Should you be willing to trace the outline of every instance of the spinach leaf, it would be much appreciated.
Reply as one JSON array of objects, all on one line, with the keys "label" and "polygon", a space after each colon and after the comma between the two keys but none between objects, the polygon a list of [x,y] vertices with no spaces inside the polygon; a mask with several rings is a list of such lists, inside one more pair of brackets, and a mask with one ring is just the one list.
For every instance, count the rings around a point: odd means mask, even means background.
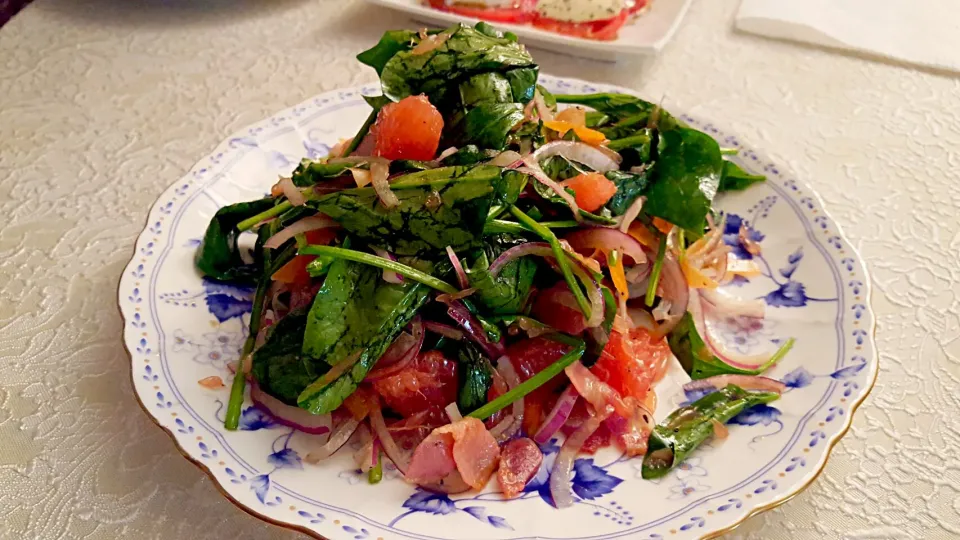
[{"label": "spinach leaf", "polygon": [[512,101],[512,92],[510,83],[505,76],[497,72],[486,72],[471,76],[459,84],[459,90],[461,98],[461,102],[464,107],[471,107],[485,103],[508,103]]},{"label": "spinach leaf", "polygon": [[618,189],[611,199],[607,202],[606,206],[614,216],[619,216],[624,214],[638,197],[642,195],[649,186],[650,182],[648,177],[649,169],[639,173],[632,173],[621,171],[608,171],[605,175],[607,179],[612,181]]},{"label": "spinach leaf", "polygon": [[520,68],[511,70],[506,72],[505,76],[510,85],[512,94],[512,101],[525,104],[530,102],[534,97],[539,70],[537,66],[526,68]]},{"label": "spinach leaf", "polygon": [[519,103],[482,103],[468,111],[464,117],[452,127],[451,132],[456,134],[453,139],[458,145],[474,144],[482,148],[501,150],[506,148],[508,137],[514,127],[524,119],[524,106]]},{"label": "spinach leaf", "polygon": [[413,48],[414,41],[418,39],[418,35],[416,32],[405,30],[386,31],[378,43],[374,47],[359,54],[356,58],[362,63],[372,67],[381,75],[388,61],[401,51],[407,51]]},{"label": "spinach leaf", "polygon": [[529,296],[537,270],[536,260],[529,257],[523,257],[513,261],[504,266],[496,277],[491,276],[488,270],[490,264],[505,251],[510,248],[528,242],[525,238],[504,234],[484,236],[482,249],[468,272],[470,286],[476,288],[477,292],[472,298],[494,314],[515,314],[521,312]]},{"label": "spinach leaf", "polygon": [[330,194],[306,202],[312,207],[339,222],[347,231],[373,245],[387,250],[397,255],[434,257],[449,245],[456,251],[477,247],[492,202],[505,188],[499,167],[483,165],[471,168],[459,167],[440,168],[407,175],[393,181],[393,190],[400,202],[396,208],[388,209],[383,206],[372,188],[354,188]]},{"label": "spinach leaf", "polygon": [[344,371],[335,377],[322,377],[314,381],[301,392],[297,399],[299,406],[319,415],[336,409],[350,395],[387,348],[428,299],[429,288],[418,283],[391,284],[381,280],[381,270],[364,264],[339,259],[332,263],[328,274],[312,305],[306,323],[302,348],[303,356],[313,361],[335,366],[343,362],[351,362]]},{"label": "spinach leaf", "polygon": [[540,162],[541,169],[552,179],[556,181],[563,181],[577,176],[585,172],[592,172],[593,169],[583,164],[571,161],[560,155],[554,155]]},{"label": "spinach leaf", "polygon": [[643,129],[631,131],[622,138],[611,140],[607,147],[618,152],[622,156],[623,160],[621,164],[621,168],[626,168],[649,163],[655,148],[658,133],[651,129],[643,128]]},{"label": "spinach leaf", "polygon": [[694,379],[700,379],[723,374],[734,374],[757,375],[763,370],[744,370],[728,365],[711,353],[696,328],[691,314],[687,313],[670,333],[668,337],[668,342],[673,353],[677,358],[684,369]]},{"label": "spinach leaf", "polygon": [[717,192],[723,162],[719,147],[715,140],[703,133],[689,128],[678,128],[673,130],[660,133],[657,159],[650,171],[651,185],[648,191],[644,211],[649,214],[666,220],[698,236],[702,234],[706,224],[705,217]]},{"label": "spinach leaf", "polygon": [[475,145],[470,144],[459,148],[457,152],[447,157],[441,162],[443,166],[469,165],[473,165],[487,161],[492,158]]},{"label": "spinach leaf", "polygon": [[558,100],[557,100],[556,96],[549,91],[541,85],[537,85],[537,90],[543,98],[546,106],[553,111],[556,112]]},{"label": "spinach leaf", "polygon": [[762,175],[752,175],[748,173],[740,167],[734,162],[724,160],[718,191],[721,192],[743,190],[756,183],[765,181],[766,177]]},{"label": "spinach leaf", "polygon": [[458,356],[460,378],[460,391],[457,402],[461,414],[467,414],[487,403],[487,394],[492,383],[492,374],[488,367],[488,363],[476,346],[466,341],[460,349]]},{"label": "spinach leaf", "polygon": [[[648,127],[650,116],[657,107],[657,105],[634,96],[626,94],[608,93],[598,93],[594,94],[558,94],[555,99],[560,103],[572,103],[588,106],[617,120],[615,125],[621,129],[628,128],[636,129]],[[656,122],[657,128],[661,131],[669,131],[681,124],[665,110],[661,109]],[[615,128],[610,127],[600,130],[611,139],[620,137],[612,137],[606,132]],[[616,135],[616,130],[609,133]]]},{"label": "spinach leaf", "polygon": [[306,187],[314,185],[325,179],[335,178],[343,174],[350,165],[341,163],[335,164],[329,164],[324,160],[313,160],[308,158],[304,158],[294,171],[291,176],[294,185],[301,187]]},{"label": "spinach leaf", "polygon": [[276,201],[272,197],[258,200],[230,205],[219,209],[209,223],[195,257],[195,263],[198,269],[208,277],[218,280],[231,281],[254,282],[257,278],[257,265],[249,265],[244,262],[239,251],[238,242],[240,233],[236,225],[246,219],[252,217],[273,207]]},{"label": "spinach leaf", "polygon": [[307,318],[307,309],[303,308],[289,313],[268,330],[267,340],[253,354],[252,373],[261,388],[269,394],[288,404],[296,405],[298,396],[318,375],[326,370],[326,365],[315,365],[302,359],[301,350]]},{"label": "spinach leaf", "polygon": [[611,120],[610,116],[597,111],[588,111],[586,114],[586,127],[593,129],[597,129],[606,126]]},{"label": "spinach leaf", "polygon": [[451,36],[440,46],[429,52],[415,55],[406,49],[396,52],[384,65],[380,75],[384,95],[395,101],[424,92],[424,84],[432,80],[442,80],[445,84],[473,74],[494,71],[507,71],[514,68],[535,66],[532,58],[525,48],[510,39],[491,36],[475,28],[458,25],[445,30]]}]

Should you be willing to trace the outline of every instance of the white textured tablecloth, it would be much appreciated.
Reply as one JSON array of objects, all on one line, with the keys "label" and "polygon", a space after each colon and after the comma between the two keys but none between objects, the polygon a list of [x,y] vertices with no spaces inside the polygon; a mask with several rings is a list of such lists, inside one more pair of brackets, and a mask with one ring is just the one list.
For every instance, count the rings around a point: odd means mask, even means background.
[{"label": "white textured tablecloth", "polygon": [[[375,79],[352,58],[388,28],[408,26],[406,18],[356,2],[329,0],[38,0],[0,31],[0,539],[293,538],[298,535],[251,518],[220,496],[205,475],[179,455],[170,439],[139,409],[132,395],[115,296],[118,279],[154,198],[231,132],[317,93]],[[866,259],[874,278],[881,370],[878,383],[820,477],[809,489],[778,509],[749,520],[731,536],[760,539],[881,538],[948,538],[960,536],[960,218],[960,79],[743,35],[731,30],[736,0],[696,1],[674,40],[658,58],[640,65],[598,64],[535,51],[545,72],[630,86],[672,107],[715,120],[787,165],[822,194],[831,212]]]}]

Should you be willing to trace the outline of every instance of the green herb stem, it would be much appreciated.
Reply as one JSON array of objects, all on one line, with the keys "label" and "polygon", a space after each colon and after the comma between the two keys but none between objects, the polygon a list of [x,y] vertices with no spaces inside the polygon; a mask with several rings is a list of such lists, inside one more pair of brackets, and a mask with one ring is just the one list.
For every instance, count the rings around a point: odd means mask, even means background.
[{"label": "green herb stem", "polygon": [[300,248],[299,253],[305,255],[326,256],[336,258],[341,258],[377,267],[386,270],[395,272],[401,275],[445,293],[452,294],[459,292],[457,288],[444,281],[404,264],[386,259],[372,254],[354,250],[328,246],[311,245]]},{"label": "green herb stem", "polygon": [[762,373],[776,364],[791,350],[795,342],[795,338],[790,338],[770,357],[771,358],[757,369],[757,373]]},{"label": "green herb stem", "polygon": [[577,340],[574,349],[561,356],[558,360],[530,378],[511,389],[505,393],[470,413],[467,416],[483,420],[509,406],[515,401],[525,396],[544,384],[548,381],[562,372],[565,368],[581,358],[585,351],[585,345],[583,341]]},{"label": "green herb stem", "polygon": [[519,221],[550,244],[565,281],[573,294],[586,320],[591,319],[591,308],[589,302],[580,287],[570,267],[568,255],[561,245],[555,234],[548,228],[534,220],[515,206],[511,206],[510,211]]},{"label": "green herb stem", "polygon": [[242,409],[246,375],[243,371],[244,358],[253,352],[256,337],[259,332],[259,328],[266,292],[269,287],[272,274],[282,266],[291,260],[295,252],[292,248],[288,248],[277,256],[265,269],[257,288],[251,311],[248,336],[243,347],[235,376],[231,386],[231,390],[224,421],[225,429],[233,431],[238,429]]},{"label": "green herb stem", "polygon": [[731,148],[721,147],[720,150],[721,155],[738,155],[739,151],[739,149],[735,148]]},{"label": "green herb stem", "polygon": [[368,475],[368,480],[370,484],[375,484],[379,483],[382,479],[383,475],[382,468],[382,460],[378,454],[377,462],[375,466],[369,470]]},{"label": "green herb stem", "polygon": [[[488,234],[502,233],[521,234],[532,232],[536,232],[532,228],[519,223],[505,220],[493,219],[487,222],[483,231]],[[539,225],[548,229],[576,228],[580,225],[574,220],[541,222],[540,221]]]},{"label": "green herb stem", "polygon": [[650,137],[646,135],[634,135],[631,136],[613,140],[608,143],[607,146],[610,150],[617,151],[636,146],[641,146],[650,142]]},{"label": "green herb stem", "polygon": [[242,221],[237,225],[237,229],[241,232],[251,229],[262,222],[266,220],[280,215],[293,207],[292,203],[288,201],[284,201],[263,212]]},{"label": "green herb stem", "polygon": [[654,302],[659,281],[667,248],[666,244],[667,236],[663,234],[660,239],[657,256],[651,274],[646,294],[645,302],[648,307],[652,307]]},{"label": "green herb stem", "polygon": [[374,108],[368,116],[366,120],[343,153],[342,156],[348,156],[357,149],[365,137],[376,120],[380,109]]}]

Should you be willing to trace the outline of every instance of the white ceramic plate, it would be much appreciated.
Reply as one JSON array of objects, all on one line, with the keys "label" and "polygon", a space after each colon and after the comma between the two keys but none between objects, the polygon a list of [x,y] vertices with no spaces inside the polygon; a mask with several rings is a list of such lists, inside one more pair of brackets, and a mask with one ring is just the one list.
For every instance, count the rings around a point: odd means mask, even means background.
[{"label": "white ceramic plate", "polygon": [[[230,389],[208,390],[197,381],[216,374],[229,383],[228,361],[236,360],[245,335],[252,290],[202,279],[193,266],[194,253],[210,217],[221,205],[262,196],[281,173],[287,174],[303,156],[320,157],[341,137],[352,136],[369,111],[360,94],[380,93],[376,86],[326,93],[269,118],[229,138],[158,198],[119,285],[119,304],[125,320],[125,342],[131,355],[133,384],[143,407],[174,439],[181,452],[210,475],[228,497],[245,510],[268,521],[332,540],[399,539],[520,539],[697,538],[728,530],[753,514],[780,504],[810,484],[822,468],[832,447],[848,429],[853,412],[872,387],[878,368],[873,335],[874,317],[869,307],[869,282],[860,259],[821,206],[817,195],[786,172],[713,125],[684,116],[684,120],[717,138],[723,146],[742,148],[737,161],[750,171],[769,175],[766,183],[721,199],[733,245],[741,220],[763,248],[763,276],[731,285],[738,296],[766,299],[769,314],[762,328],[722,327],[729,345],[745,351],[769,350],[788,337],[797,338],[794,350],[770,374],[790,387],[781,400],[737,416],[726,441],[707,444],[667,477],[655,482],[640,479],[640,459],[627,460],[611,449],[578,459],[573,488],[579,499],[570,509],[556,510],[544,500],[547,467],[520,499],[505,501],[494,491],[449,497],[418,491],[388,469],[383,483],[372,487],[355,471],[348,451],[316,466],[301,461],[310,437],[275,424],[246,402],[239,432],[227,432],[221,424]],[[554,92],[624,91],[609,86],[543,76],[541,82]],[[685,398],[674,383],[660,389],[660,418]],[[556,445],[545,448],[547,465],[554,460]]]},{"label": "white ceramic plate", "polygon": [[[672,37],[686,13],[691,0],[650,0],[650,6],[621,28],[616,41],[595,41],[541,30],[529,25],[518,25],[493,23],[498,29],[511,31],[519,36],[524,44],[566,54],[594,59],[609,60],[634,56],[657,54]],[[408,13],[413,19],[441,25],[450,25],[458,22],[475,23],[475,19],[430,8],[418,0],[367,0],[372,3]]]}]

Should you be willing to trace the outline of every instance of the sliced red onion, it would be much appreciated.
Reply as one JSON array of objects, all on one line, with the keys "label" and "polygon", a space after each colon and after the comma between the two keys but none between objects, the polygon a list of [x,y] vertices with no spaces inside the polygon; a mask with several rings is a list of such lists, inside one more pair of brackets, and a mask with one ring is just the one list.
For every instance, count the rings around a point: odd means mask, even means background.
[{"label": "sliced red onion", "polygon": [[683,385],[684,391],[711,390],[713,389],[720,390],[731,384],[735,385],[745,390],[775,392],[781,394],[786,390],[786,385],[780,381],[767,377],[736,374],[725,374],[692,381]]},{"label": "sliced red onion", "polygon": [[487,356],[491,358],[498,358],[504,355],[505,349],[502,342],[490,342],[480,324],[460,301],[455,301],[449,304],[447,314],[465,330],[467,336],[482,348]]},{"label": "sliced red onion", "polygon": [[519,153],[511,150],[507,150],[499,154],[488,163],[488,164],[501,167],[510,168],[519,167],[523,159]]},{"label": "sliced red onion", "polygon": [[574,218],[578,221],[583,221],[580,215],[579,208],[573,196],[568,193],[565,189],[547,175],[540,167],[536,160],[532,156],[528,156],[523,161],[525,165],[517,171],[530,175],[550,189],[560,197],[567,205],[573,213]]},{"label": "sliced red onion", "polygon": [[373,381],[394,375],[400,372],[416,359],[422,348],[424,337],[423,325],[416,317],[411,324],[410,333],[402,332],[376,363],[376,369],[370,371],[364,380]]},{"label": "sliced red onion", "polygon": [[251,389],[251,400],[262,410],[268,413],[279,423],[310,434],[319,435],[329,433],[331,428],[331,418],[329,414],[315,415],[301,408],[286,404],[263,391],[258,385],[254,384]]},{"label": "sliced red onion", "polygon": [[770,360],[770,355],[761,353],[750,355],[746,355],[727,349],[725,345],[714,337],[710,331],[710,327],[706,322],[702,301],[697,290],[690,290],[689,310],[694,322],[697,331],[710,351],[723,362],[738,369],[751,370],[756,369]]},{"label": "sliced red onion", "polygon": [[458,257],[451,246],[446,246],[446,252],[452,264],[457,276],[461,289],[465,289],[469,287],[469,279]]},{"label": "sliced red onion", "polygon": [[371,181],[379,199],[386,209],[392,209],[399,205],[399,200],[395,193],[390,189],[389,182],[389,162],[382,162],[379,161],[370,163]]},{"label": "sliced red onion", "polygon": [[348,415],[345,419],[331,434],[327,442],[321,447],[308,453],[303,459],[309,463],[315,464],[331,456],[345,444],[359,427],[362,422]]},{"label": "sliced red onion", "polygon": [[666,318],[660,325],[656,337],[662,337],[668,334],[680,321],[687,311],[690,301],[691,291],[682,272],[680,265],[672,254],[668,253],[664,258],[660,279],[658,285],[658,293],[661,298],[670,302],[670,309]]},{"label": "sliced red onion", "polygon": [[628,313],[633,324],[634,328],[643,328],[652,333],[656,333],[658,326],[650,312],[645,309],[639,308],[628,308]]},{"label": "sliced red onion", "polygon": [[538,90],[535,93],[534,100],[535,108],[541,120],[545,122],[553,120],[554,114],[547,105],[543,97]]},{"label": "sliced red onion", "polygon": [[598,249],[608,253],[613,250],[617,250],[622,254],[628,256],[633,259],[636,265],[648,264],[648,255],[641,243],[628,234],[616,229],[601,227],[579,229],[563,237],[576,251],[585,251]]},{"label": "sliced red onion", "polygon": [[303,194],[293,183],[291,177],[281,177],[277,185],[281,189],[283,194],[293,206],[300,206],[304,205],[306,201]]},{"label": "sliced red onion", "polygon": [[[524,398],[520,397],[512,403],[512,414],[503,420],[490,430],[491,435],[500,443],[504,442],[518,433],[522,425],[524,414]],[[508,391],[519,385],[521,381],[512,363],[507,356],[502,356],[497,363],[497,370],[506,382]]]},{"label": "sliced red onion", "polygon": [[[597,172],[602,173],[618,169],[621,160],[619,154],[608,149],[601,150],[597,147],[582,142],[561,140],[548,143],[540,147],[532,155],[534,162],[538,164],[549,157],[559,155],[569,160],[583,164]],[[529,161],[525,161],[529,166]]]},{"label": "sliced red onion", "polygon": [[731,316],[738,316],[761,319],[765,317],[765,302],[761,299],[746,300],[730,296],[722,292],[718,289],[700,289],[699,293],[701,300],[710,306],[704,306],[720,310],[724,315]]},{"label": "sliced red onion", "polygon": [[[382,278],[389,283],[398,284],[404,283],[404,277],[395,272],[383,269]],[[392,261],[396,261],[397,259],[394,255],[381,248],[373,248],[373,251],[380,257]]]},{"label": "sliced red onion", "polygon": [[370,411],[370,424],[386,455],[403,475],[409,466],[409,461],[406,454],[400,449],[390,433],[385,423],[379,403]]},{"label": "sliced red onion", "polygon": [[315,215],[300,219],[270,237],[264,244],[264,248],[274,249],[278,248],[286,242],[298,235],[306,232],[339,226],[337,222],[324,215]]},{"label": "sliced red onion", "polygon": [[495,278],[505,266],[514,260],[527,255],[536,255],[552,257],[555,255],[547,242],[528,242],[511,248],[505,251],[489,266],[488,270],[491,276]]},{"label": "sliced red onion", "polygon": [[462,420],[463,417],[460,411],[456,402],[451,402],[444,409],[451,423],[455,423]]},{"label": "sliced red onion", "polygon": [[411,55],[421,55],[432,51],[443,45],[452,35],[444,31],[443,33],[424,36],[421,36],[421,41],[410,52]]},{"label": "sliced red onion", "polygon": [[574,407],[579,396],[574,386],[570,385],[562,394],[553,408],[546,417],[542,425],[532,439],[539,445],[544,445],[555,435],[566,422],[570,415]]},{"label": "sliced red onion", "polygon": [[475,288],[466,288],[456,293],[450,294],[446,293],[438,294],[436,298],[439,302],[445,303],[449,304],[450,303],[470,296],[478,290]]},{"label": "sliced red onion", "polygon": [[458,341],[464,339],[464,332],[451,326],[445,324],[432,321],[427,321],[423,323],[425,329],[429,331],[451,339]]},{"label": "sliced red onion", "polygon": [[619,230],[624,233],[626,233],[631,225],[640,213],[647,197],[641,196],[635,199],[634,201],[624,214],[620,218]]},{"label": "sliced red onion", "polygon": [[604,418],[610,414],[609,409],[599,414],[592,414],[571,436],[566,439],[557,456],[550,477],[550,490],[556,508],[565,508],[570,506],[575,502],[572,490],[572,473],[574,462],[580,450],[588,438],[598,429]]}]

